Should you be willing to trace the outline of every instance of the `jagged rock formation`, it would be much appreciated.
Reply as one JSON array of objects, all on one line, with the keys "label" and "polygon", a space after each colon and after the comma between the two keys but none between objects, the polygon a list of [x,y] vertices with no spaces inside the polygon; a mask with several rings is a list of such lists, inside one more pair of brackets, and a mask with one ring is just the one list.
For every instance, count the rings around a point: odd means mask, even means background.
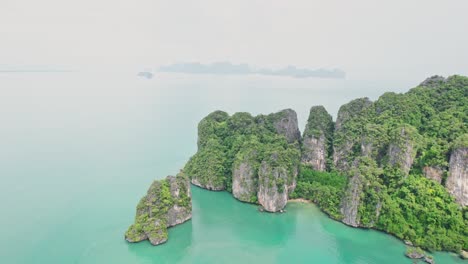
[{"label": "jagged rock formation", "polygon": [[310,166],[318,171],[325,171],[333,134],[333,130],[334,124],[331,116],[323,106],[315,106],[310,109],[308,121],[303,134],[302,158],[301,161],[302,163]]},{"label": "jagged rock formation", "polygon": [[148,239],[152,245],[158,245],[167,241],[168,237],[167,228],[180,224],[190,219],[192,215],[190,184],[188,179],[182,172],[176,176],[167,176],[166,179],[154,181],[148,190],[146,195],[142,198],[138,204],[135,219],[135,223],[131,225],[125,235],[125,239],[129,242],[139,242]]},{"label": "jagged rock formation", "polygon": [[462,147],[454,149],[450,157],[450,166],[448,175],[446,185],[447,190],[453,195],[458,203],[463,206],[468,206],[468,147]]},{"label": "jagged rock formation", "polygon": [[[282,210],[286,204],[288,198],[288,194],[294,190],[300,157],[300,148],[299,144],[301,138],[296,113],[289,108],[276,113],[254,117],[247,113],[237,113],[231,116],[226,113],[219,111],[210,114],[201,121],[198,127],[198,152],[189,160],[184,170],[191,178],[192,183],[203,188],[211,190],[226,190],[231,191],[234,197],[244,202],[257,203],[263,206],[266,211],[273,212]],[[281,184],[285,185],[287,189],[281,188]]]},{"label": "jagged rock formation", "polygon": [[286,109],[274,114],[270,115],[274,117],[273,123],[277,133],[285,136],[289,144],[300,140],[301,137],[298,125],[297,115],[295,111],[291,109]]}]

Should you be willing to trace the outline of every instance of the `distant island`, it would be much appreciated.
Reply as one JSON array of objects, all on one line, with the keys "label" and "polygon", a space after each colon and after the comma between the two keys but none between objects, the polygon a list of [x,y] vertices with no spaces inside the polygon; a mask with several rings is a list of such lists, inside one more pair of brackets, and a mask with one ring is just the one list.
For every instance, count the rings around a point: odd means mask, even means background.
[{"label": "distant island", "polygon": [[375,103],[367,98],[356,99],[342,106],[335,122],[323,106],[312,106],[304,132],[300,134],[295,110],[287,109],[273,114],[253,116],[243,112],[230,115],[222,111],[215,111],[199,122],[198,129],[198,152],[192,156],[178,176],[155,182],[138,206],[135,222],[126,233],[126,239],[132,243],[149,238],[154,245],[167,240],[167,234],[160,230],[188,220],[191,216],[191,197],[189,191],[189,182],[204,189],[230,192],[238,200],[259,205],[259,211],[283,212],[288,200],[297,199],[312,201],[332,218],[354,227],[371,228],[384,231],[401,239],[409,246],[407,257],[421,258],[430,263],[433,259],[420,249],[453,251],[467,257],[468,237],[468,77],[454,76],[446,78],[435,75],[404,94],[390,92],[383,94]]},{"label": "distant island", "polygon": [[175,73],[198,74],[232,75],[248,75],[252,74],[274,76],[283,76],[297,78],[320,78],[343,79],[347,76],[344,71],[337,69],[310,69],[300,68],[293,66],[289,66],[278,69],[263,68],[257,69],[251,67],[247,64],[233,64],[229,62],[217,62],[209,64],[203,64],[195,62],[196,63],[179,63],[160,67],[158,71],[163,72]]},{"label": "distant island", "polygon": [[142,77],[148,79],[149,79],[153,78],[154,74],[152,72],[148,71],[141,71],[143,72],[139,72],[137,75],[137,76]]}]

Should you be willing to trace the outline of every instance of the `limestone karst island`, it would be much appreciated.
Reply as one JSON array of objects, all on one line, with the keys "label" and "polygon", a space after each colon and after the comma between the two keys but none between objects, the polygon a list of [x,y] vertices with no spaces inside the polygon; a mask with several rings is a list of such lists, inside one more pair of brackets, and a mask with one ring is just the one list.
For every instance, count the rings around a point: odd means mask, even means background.
[{"label": "limestone karst island", "polygon": [[278,213],[289,214],[285,208],[288,201],[300,199],[314,203],[328,216],[349,226],[381,230],[399,239],[408,246],[406,256],[432,263],[431,252],[448,251],[467,257],[468,237],[468,78],[463,76],[451,76],[447,78],[436,76],[427,79],[418,86],[405,93],[384,93],[375,102],[365,98],[355,99],[340,107],[335,121],[323,106],[312,106],[305,128],[301,136],[295,110],[287,109],[271,114],[253,116],[249,113],[239,112],[231,115],[222,111],[212,112],[198,123],[197,151],[177,174],[154,182],[137,205],[135,221],[124,235],[128,242],[137,242],[148,239],[154,246],[171,240],[166,229],[197,217],[196,211],[192,213],[191,184],[199,188],[215,191],[225,191],[241,202],[258,205],[258,214],[269,214],[270,218],[278,217]]}]

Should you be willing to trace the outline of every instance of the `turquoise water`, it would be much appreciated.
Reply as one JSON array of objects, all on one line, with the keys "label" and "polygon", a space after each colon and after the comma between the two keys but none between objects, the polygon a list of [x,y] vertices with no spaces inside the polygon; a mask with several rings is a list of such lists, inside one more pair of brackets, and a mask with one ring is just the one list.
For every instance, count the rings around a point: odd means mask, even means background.
[{"label": "turquoise water", "polygon": [[[350,228],[328,218],[312,204],[288,204],[286,214],[270,214],[258,212],[255,206],[238,202],[225,192],[210,192],[193,187],[193,220],[169,230],[169,242],[156,248],[145,242],[130,245],[124,241],[123,234],[133,220],[136,204],[154,179],[176,173],[196,150],[196,125],[203,116],[216,109],[257,113],[267,113],[290,107],[297,111],[302,129],[311,105],[324,104],[335,115],[339,106],[353,98],[363,96],[374,98],[384,91],[404,91],[416,83],[406,82],[384,82],[333,80],[297,80],[286,78],[163,75],[151,80],[138,79],[134,73],[9,73],[0,75],[0,181],[0,263],[313,263],[412,263],[403,256],[405,248],[401,242],[391,236],[375,231]],[[447,253],[436,253],[437,263],[462,263],[457,257]]]}]

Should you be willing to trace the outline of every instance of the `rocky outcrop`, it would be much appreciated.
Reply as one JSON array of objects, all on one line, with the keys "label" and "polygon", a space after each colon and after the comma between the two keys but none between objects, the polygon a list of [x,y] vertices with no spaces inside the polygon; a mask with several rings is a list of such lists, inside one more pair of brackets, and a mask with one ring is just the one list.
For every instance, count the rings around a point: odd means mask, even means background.
[{"label": "rocky outcrop", "polygon": [[397,167],[405,174],[403,175],[408,175],[412,165],[416,154],[416,139],[418,135],[417,130],[411,126],[407,125],[396,129],[393,132],[393,138],[388,149],[388,164],[391,166]]},{"label": "rocky outcrop", "polygon": [[257,195],[259,204],[263,207],[265,211],[272,212],[277,212],[282,210],[286,205],[288,200],[288,196],[294,189],[296,185],[297,167],[292,168],[292,170],[284,166],[275,166],[279,155],[273,154],[269,159],[262,161],[259,170],[259,182],[258,193]]},{"label": "rocky outcrop", "polygon": [[255,166],[254,162],[248,159],[244,159],[243,161],[238,163],[234,165],[232,180],[232,193],[235,198],[241,201],[255,203],[257,200],[257,183],[258,177]]},{"label": "rocky outcrop", "polygon": [[437,166],[424,166],[422,170],[425,177],[436,182],[440,184],[441,183],[444,172],[442,169]]},{"label": "rocky outcrop", "polygon": [[298,125],[297,115],[295,111],[291,109],[286,109],[277,113],[269,115],[273,120],[273,124],[275,128],[277,133],[286,137],[288,143],[292,143],[296,141],[299,141],[301,137]]},{"label": "rocky outcrop", "polygon": [[435,264],[435,262],[432,256],[429,255],[425,252],[422,249],[413,247],[409,247],[406,252],[405,255],[407,257],[414,260],[421,260],[429,264]]},{"label": "rocky outcrop", "polygon": [[446,183],[446,187],[449,192],[455,197],[456,202],[463,206],[468,206],[468,147],[461,147],[453,150],[450,157],[449,171]]},{"label": "rocky outcrop", "polygon": [[[350,169],[350,165],[352,164],[353,148],[355,144],[360,144],[360,136],[355,129],[361,129],[347,126],[347,122],[356,118],[359,118],[373,103],[367,98],[358,98],[340,107],[335,125],[333,153],[333,161],[335,168],[342,172],[345,172]],[[350,133],[354,135],[354,137],[350,137]]]},{"label": "rocky outcrop", "polygon": [[134,224],[130,226],[125,235],[125,239],[129,242],[139,242],[148,239],[152,245],[158,245],[167,241],[168,237],[167,228],[173,226],[180,224],[190,219],[192,215],[190,184],[188,178],[182,173],[176,176],[167,176],[166,179],[154,181],[145,195],[138,204]]},{"label": "rocky outcrop", "polygon": [[422,83],[421,81],[420,86],[432,87],[437,86],[447,81],[443,76],[435,75],[425,79]]},{"label": "rocky outcrop", "polygon": [[328,150],[331,143],[333,131],[333,122],[331,117],[323,106],[315,106],[311,108],[308,120],[303,135],[302,155],[301,162],[312,167],[314,170],[325,171],[326,167],[326,163],[328,156]]}]

